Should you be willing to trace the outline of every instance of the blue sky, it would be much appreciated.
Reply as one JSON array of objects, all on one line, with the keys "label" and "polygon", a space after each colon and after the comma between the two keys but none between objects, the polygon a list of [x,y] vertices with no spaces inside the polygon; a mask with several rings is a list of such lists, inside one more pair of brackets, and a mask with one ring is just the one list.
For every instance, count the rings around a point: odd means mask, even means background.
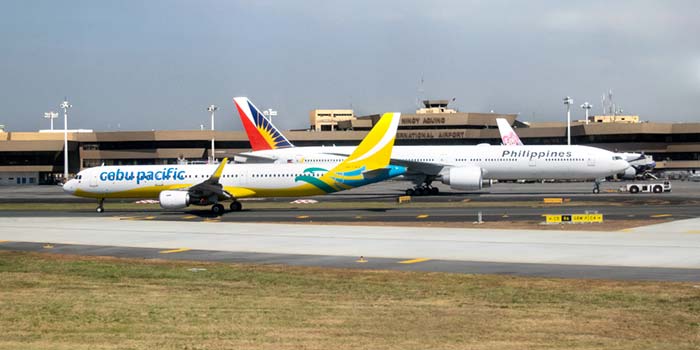
[{"label": "blue sky", "polygon": [[[558,120],[565,112],[560,98],[571,94],[576,106],[588,100],[600,111],[600,96],[612,87],[616,101],[627,112],[655,121],[700,121],[696,103],[700,97],[700,1],[299,1],[26,1],[2,1],[0,16],[0,101],[3,107],[0,122],[9,130],[35,130],[49,126],[42,113],[54,109],[66,95],[72,103],[70,127],[104,130],[197,129],[210,121],[205,106],[218,104],[217,130],[237,130],[241,128],[230,98],[240,95],[248,96],[258,107],[277,109],[280,115],[274,122],[284,128],[307,128],[309,111],[315,108],[354,108],[359,115],[389,111],[413,112],[420,98],[457,98],[453,105],[463,111],[490,111],[521,114],[522,121]],[[574,114],[577,118],[584,113],[577,107]]]}]

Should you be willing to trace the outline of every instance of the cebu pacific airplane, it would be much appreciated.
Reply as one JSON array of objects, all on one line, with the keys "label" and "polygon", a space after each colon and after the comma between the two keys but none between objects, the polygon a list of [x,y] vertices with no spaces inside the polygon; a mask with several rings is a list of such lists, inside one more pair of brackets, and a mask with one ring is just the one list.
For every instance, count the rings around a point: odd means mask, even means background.
[{"label": "cebu pacific airplane", "polygon": [[[391,158],[391,164],[407,167],[407,171],[403,178],[414,182],[415,187],[406,190],[407,195],[437,194],[437,188],[431,186],[432,181],[440,181],[454,189],[468,191],[481,189],[486,180],[519,179],[570,179],[595,180],[593,192],[598,194],[600,182],[606,177],[622,172],[629,167],[628,163],[619,156],[602,149],[585,146],[527,146],[456,145],[452,146],[395,146]],[[318,162],[339,161],[352,152],[356,147],[294,147],[246,97],[235,97],[234,101],[251,143],[253,151],[240,154],[248,161],[282,163],[302,162],[306,164],[314,164]]]},{"label": "cebu pacific airplane", "polygon": [[65,191],[76,196],[94,198],[98,200],[97,212],[103,212],[103,201],[109,198],[159,198],[161,207],[167,209],[182,209],[190,205],[210,206],[213,213],[219,215],[225,211],[221,201],[231,201],[230,208],[233,212],[243,209],[238,199],[252,197],[273,197],[322,195],[350,189],[385,180],[405,173],[406,167],[390,164],[390,158],[401,113],[386,113],[351,154],[339,162],[329,161],[310,164],[299,163],[291,164],[227,164],[229,159],[225,159],[218,165],[159,165],[137,166],[102,166],[82,170],[62,187]]},{"label": "cebu pacific airplane", "polygon": [[[624,173],[621,173],[622,177],[628,179],[634,179],[639,174],[647,173],[654,169],[656,164],[652,157],[644,154],[645,153],[621,152],[623,153],[615,153],[615,155],[620,157],[629,163],[630,167],[625,170]],[[515,132],[506,119],[502,118],[498,118],[496,119],[503,146],[504,145],[515,146],[523,146],[524,144]]]}]

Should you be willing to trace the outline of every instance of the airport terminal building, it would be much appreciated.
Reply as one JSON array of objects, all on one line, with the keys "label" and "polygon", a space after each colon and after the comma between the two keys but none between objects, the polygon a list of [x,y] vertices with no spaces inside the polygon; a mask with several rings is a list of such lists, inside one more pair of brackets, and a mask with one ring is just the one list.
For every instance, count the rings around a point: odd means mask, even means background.
[{"label": "airport terminal building", "polygon": [[[95,132],[88,130],[76,130],[68,132],[69,173],[74,174],[84,168],[102,165],[171,164],[188,161],[205,161],[211,157],[211,139],[215,138],[216,158],[231,157],[237,153],[250,150],[250,146],[244,131],[179,130],[175,131],[123,131]],[[460,112],[448,108],[445,100],[431,100],[415,113],[402,113],[396,145],[452,145],[501,144],[495,118],[507,118],[525,144],[566,144],[566,123],[522,123],[515,114],[475,113]],[[572,124],[572,143],[597,147],[620,152],[643,152],[654,157],[658,169],[700,170],[700,123],[615,122],[600,118],[588,124],[580,121]],[[0,185],[49,184],[61,179],[63,171],[63,130],[33,132],[0,132]],[[357,145],[380,116],[374,115],[346,118],[353,111],[349,110],[341,114],[342,120],[333,121],[322,115],[325,123],[334,123],[332,128],[311,127],[307,130],[293,130],[283,132],[295,146],[310,146]],[[311,125],[315,125],[312,114]]]}]

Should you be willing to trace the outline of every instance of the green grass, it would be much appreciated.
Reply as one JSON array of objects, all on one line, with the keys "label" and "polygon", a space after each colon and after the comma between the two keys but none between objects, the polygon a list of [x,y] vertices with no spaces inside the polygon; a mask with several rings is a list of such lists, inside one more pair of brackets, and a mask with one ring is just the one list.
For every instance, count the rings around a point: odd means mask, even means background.
[{"label": "green grass", "polygon": [[[608,349],[700,349],[700,288],[690,283],[627,282],[383,271],[370,271],[293,267],[69,257],[31,253],[0,252],[0,349],[401,349],[539,349],[543,348]],[[200,272],[187,271],[193,267],[206,268]]]}]

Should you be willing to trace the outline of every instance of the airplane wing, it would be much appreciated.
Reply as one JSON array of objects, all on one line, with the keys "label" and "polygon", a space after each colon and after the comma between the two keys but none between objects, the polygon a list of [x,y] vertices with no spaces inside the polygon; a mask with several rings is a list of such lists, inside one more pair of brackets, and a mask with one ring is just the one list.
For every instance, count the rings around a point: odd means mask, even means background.
[{"label": "airplane wing", "polygon": [[402,166],[407,168],[407,173],[412,174],[438,175],[445,167],[450,167],[454,165],[450,164],[431,162],[422,162],[406,160],[396,159],[390,159],[390,164]]},{"label": "airplane wing", "polygon": [[[390,165],[395,165],[402,166],[407,168],[407,174],[438,175],[443,168],[453,166],[453,164],[430,162],[423,162],[390,158]],[[348,156],[348,154],[327,152],[322,152],[325,154],[339,156]]]},{"label": "airplane wing", "polygon": [[258,155],[250,153],[242,153],[234,155],[234,161],[242,163],[273,163],[279,159],[276,157],[262,155]]},{"label": "airplane wing", "polygon": [[187,190],[193,197],[202,198],[210,197],[212,195],[217,195],[218,198],[224,198],[229,199],[234,197],[231,194],[224,190],[223,186],[220,184],[219,180],[225,166],[228,162],[228,158],[224,158],[221,163],[210,177],[202,182],[188,188]]}]

